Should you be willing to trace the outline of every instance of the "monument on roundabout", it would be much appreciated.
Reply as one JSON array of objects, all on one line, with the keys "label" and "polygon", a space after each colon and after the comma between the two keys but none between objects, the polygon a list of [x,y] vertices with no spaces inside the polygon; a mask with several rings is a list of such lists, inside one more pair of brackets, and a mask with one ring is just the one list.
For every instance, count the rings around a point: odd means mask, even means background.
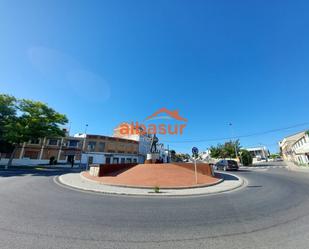
[{"label": "monument on roundabout", "polygon": [[157,145],[159,141],[158,136],[157,138],[156,134],[153,134],[153,136],[151,140],[150,149],[149,153],[147,153],[146,158],[146,159],[145,163],[148,164],[160,163],[161,162],[160,153],[157,147]]},{"label": "monument on roundabout", "polygon": [[[160,187],[160,189],[178,188],[182,189],[189,188],[193,186],[208,186],[216,184],[222,181],[222,180],[213,174],[212,167],[208,164],[195,162],[194,164],[192,163],[178,162],[168,160],[170,163],[165,163],[163,159],[164,155],[163,146],[159,143],[159,139],[154,133],[150,140],[149,148],[146,159],[144,163],[133,165],[117,164],[103,165],[105,164],[95,165],[98,169],[96,173],[92,175],[93,170],[89,172],[84,172],[83,176],[99,182],[102,184],[112,185],[117,186],[149,188]],[[193,154],[197,154],[198,151],[194,150]],[[94,164],[91,168],[95,168]]]}]

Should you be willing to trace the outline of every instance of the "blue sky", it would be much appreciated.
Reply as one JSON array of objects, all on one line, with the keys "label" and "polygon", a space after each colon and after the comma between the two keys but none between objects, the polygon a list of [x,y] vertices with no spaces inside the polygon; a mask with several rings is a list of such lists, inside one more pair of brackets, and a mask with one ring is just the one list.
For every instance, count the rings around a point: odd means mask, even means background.
[{"label": "blue sky", "polygon": [[[111,135],[114,127],[122,121],[142,120],[160,108],[165,107],[171,110],[179,110],[180,115],[189,119],[183,136],[161,138],[178,151],[189,152],[193,145],[203,150],[213,144],[225,141],[185,142],[181,141],[215,139],[256,133],[308,122],[309,66],[309,5],[307,1],[144,1],[38,1],[11,1],[1,0],[0,5],[0,92],[46,102],[58,111],[66,114],[70,120],[72,133],[83,131],[87,122],[89,133]],[[241,145],[246,146],[265,144],[273,151],[277,150],[277,143],[283,136],[308,128],[308,124],[286,130],[255,136],[241,138]],[[233,130],[228,126],[231,121]]]}]

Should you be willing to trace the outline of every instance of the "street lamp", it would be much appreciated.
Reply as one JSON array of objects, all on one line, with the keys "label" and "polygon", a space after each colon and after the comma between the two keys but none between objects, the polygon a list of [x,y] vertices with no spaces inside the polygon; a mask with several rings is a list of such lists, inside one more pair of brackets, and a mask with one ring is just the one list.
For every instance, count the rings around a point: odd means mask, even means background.
[{"label": "street lamp", "polygon": [[[86,140],[87,134],[88,124],[85,125],[84,136],[83,143],[82,145],[80,159],[80,167],[81,169],[82,159],[82,155],[85,150]],[[86,154],[86,165],[85,169],[87,172],[88,166],[88,158]]]},{"label": "street lamp", "polygon": [[[231,121],[229,124],[231,132],[231,143],[232,141],[233,136],[234,138],[234,133]],[[237,149],[236,142],[235,140],[234,148],[235,152],[235,156],[237,160]]]}]

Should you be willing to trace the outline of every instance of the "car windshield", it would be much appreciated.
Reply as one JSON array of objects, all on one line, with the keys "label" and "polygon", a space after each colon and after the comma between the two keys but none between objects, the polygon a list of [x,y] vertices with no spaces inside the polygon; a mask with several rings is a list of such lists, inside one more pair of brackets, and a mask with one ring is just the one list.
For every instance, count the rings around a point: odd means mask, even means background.
[{"label": "car windshield", "polygon": [[238,164],[237,163],[236,161],[232,160],[228,160],[228,163],[234,165]]}]

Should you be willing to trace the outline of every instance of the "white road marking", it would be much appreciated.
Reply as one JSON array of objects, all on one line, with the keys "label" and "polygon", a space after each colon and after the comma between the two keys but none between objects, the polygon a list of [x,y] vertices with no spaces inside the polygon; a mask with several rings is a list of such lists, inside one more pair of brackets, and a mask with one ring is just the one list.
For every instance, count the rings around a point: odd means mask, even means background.
[{"label": "white road marking", "polygon": [[268,169],[283,168],[287,168],[287,166],[253,166],[251,167],[240,167],[240,169],[244,169],[257,170]]}]

